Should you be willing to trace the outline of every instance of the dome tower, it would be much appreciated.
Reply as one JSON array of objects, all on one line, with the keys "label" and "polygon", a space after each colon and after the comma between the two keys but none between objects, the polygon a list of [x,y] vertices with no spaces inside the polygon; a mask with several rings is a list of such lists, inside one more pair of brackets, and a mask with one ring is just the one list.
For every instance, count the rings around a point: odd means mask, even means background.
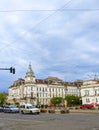
[{"label": "dome tower", "polygon": [[26,73],[25,80],[25,82],[34,83],[35,83],[35,76],[31,66],[31,64],[29,64],[28,69]]}]

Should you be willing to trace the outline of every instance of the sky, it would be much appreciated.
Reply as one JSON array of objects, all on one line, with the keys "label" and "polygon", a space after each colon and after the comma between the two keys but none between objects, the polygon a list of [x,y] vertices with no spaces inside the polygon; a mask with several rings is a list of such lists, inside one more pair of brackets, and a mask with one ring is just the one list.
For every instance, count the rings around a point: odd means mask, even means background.
[{"label": "sky", "polygon": [[[8,88],[12,85],[14,81],[20,78],[24,79],[29,65],[30,63],[37,79],[44,79],[48,77],[48,76],[57,77],[67,82],[73,82],[77,80],[86,80],[92,78],[96,75],[99,76],[99,0],[40,0],[8,0],[10,1],[4,0],[0,0],[0,69],[1,67],[0,74],[0,92],[8,92]],[[12,74],[9,70],[2,70],[2,68],[8,68],[13,67],[16,69],[16,73]]]}]

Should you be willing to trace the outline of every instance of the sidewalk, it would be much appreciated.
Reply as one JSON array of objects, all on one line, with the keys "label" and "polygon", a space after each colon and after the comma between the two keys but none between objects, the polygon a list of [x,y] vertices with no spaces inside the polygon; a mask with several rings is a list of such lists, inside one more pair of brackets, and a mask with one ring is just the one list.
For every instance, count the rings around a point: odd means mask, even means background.
[{"label": "sidewalk", "polygon": [[90,113],[95,114],[95,113],[99,114],[99,110],[89,110],[91,109],[86,110],[76,109],[78,110],[70,109],[69,112],[72,113]]},{"label": "sidewalk", "polygon": [[[65,113],[87,113],[87,114],[89,113],[96,114],[94,113],[99,114],[99,109],[94,109],[96,110],[92,109],[66,109],[69,111]],[[47,113],[61,113],[61,110],[63,109],[51,109],[53,108],[45,109],[44,108],[40,110],[42,111],[40,112]],[[51,112],[49,112],[50,109]]]}]

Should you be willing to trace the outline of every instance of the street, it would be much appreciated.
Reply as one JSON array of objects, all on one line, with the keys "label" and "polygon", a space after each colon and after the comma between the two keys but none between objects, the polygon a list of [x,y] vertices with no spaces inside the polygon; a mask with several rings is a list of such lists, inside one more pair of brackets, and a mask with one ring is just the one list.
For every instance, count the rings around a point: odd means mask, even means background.
[{"label": "street", "polygon": [[39,115],[35,115],[25,114],[23,115],[19,113],[18,114],[6,113],[0,113],[0,130],[99,130],[99,114],[85,114],[77,113],[61,114],[56,114],[42,113]]}]

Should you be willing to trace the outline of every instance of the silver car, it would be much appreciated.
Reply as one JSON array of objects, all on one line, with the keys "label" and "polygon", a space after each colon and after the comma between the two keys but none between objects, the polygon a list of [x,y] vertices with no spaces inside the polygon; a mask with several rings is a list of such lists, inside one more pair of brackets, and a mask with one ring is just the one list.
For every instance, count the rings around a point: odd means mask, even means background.
[{"label": "silver car", "polygon": [[5,106],[3,110],[5,113],[19,113],[19,108],[14,105],[9,105],[11,106]]},{"label": "silver car", "polygon": [[3,112],[3,107],[0,107],[0,112]]}]

